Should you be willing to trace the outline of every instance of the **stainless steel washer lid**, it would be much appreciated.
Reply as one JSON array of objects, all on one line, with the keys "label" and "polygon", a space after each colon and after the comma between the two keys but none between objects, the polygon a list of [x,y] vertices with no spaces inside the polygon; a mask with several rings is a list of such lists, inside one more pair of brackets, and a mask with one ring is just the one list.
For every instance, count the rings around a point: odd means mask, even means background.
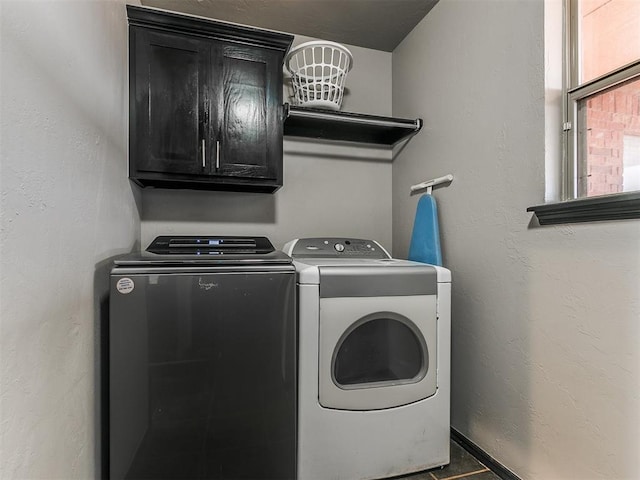
[{"label": "stainless steel washer lid", "polygon": [[292,259],[281,251],[277,251],[266,237],[220,236],[158,236],[149,246],[146,251],[126,255],[115,260],[116,267],[193,265],[193,266],[216,265],[288,265],[292,263]]}]

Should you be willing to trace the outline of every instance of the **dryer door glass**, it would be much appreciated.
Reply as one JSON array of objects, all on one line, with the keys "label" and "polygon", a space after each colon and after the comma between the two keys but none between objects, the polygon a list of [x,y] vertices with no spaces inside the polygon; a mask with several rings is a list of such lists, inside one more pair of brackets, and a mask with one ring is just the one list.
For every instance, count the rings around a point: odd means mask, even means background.
[{"label": "dryer door glass", "polygon": [[425,340],[413,323],[405,317],[391,312],[380,312],[368,316],[355,323],[345,334],[336,346],[332,371],[334,383],[342,388],[362,388],[366,386],[386,384],[411,383],[418,382],[425,376],[428,366],[428,356]]}]

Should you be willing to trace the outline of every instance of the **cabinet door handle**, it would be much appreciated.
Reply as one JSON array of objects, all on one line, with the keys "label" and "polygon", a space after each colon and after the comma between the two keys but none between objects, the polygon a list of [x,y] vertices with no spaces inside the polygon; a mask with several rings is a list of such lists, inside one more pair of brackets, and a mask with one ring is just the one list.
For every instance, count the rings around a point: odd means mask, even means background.
[{"label": "cabinet door handle", "polygon": [[202,167],[205,168],[206,168],[206,146],[205,139],[203,139],[201,140],[202,148]]},{"label": "cabinet door handle", "polygon": [[220,142],[218,141],[216,141],[216,169],[217,171],[220,167]]}]

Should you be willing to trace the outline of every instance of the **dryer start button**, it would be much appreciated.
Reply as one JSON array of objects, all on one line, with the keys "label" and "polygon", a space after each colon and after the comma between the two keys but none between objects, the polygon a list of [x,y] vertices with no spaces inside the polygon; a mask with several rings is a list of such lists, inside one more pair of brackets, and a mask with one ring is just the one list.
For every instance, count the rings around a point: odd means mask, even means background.
[{"label": "dryer start button", "polygon": [[345,246],[344,245],[340,243],[336,243],[334,246],[334,249],[338,252],[343,252],[345,248]]}]

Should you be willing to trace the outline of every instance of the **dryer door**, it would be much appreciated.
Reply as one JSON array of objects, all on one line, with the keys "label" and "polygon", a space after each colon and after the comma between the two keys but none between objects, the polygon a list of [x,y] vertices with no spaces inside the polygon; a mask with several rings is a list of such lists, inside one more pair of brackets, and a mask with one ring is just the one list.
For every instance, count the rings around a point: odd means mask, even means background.
[{"label": "dryer door", "polygon": [[319,400],[321,405],[328,408],[351,410],[367,410],[391,408],[419,401],[435,394],[437,389],[437,332],[436,295],[414,295],[410,296],[327,298],[320,299],[319,364]]}]

